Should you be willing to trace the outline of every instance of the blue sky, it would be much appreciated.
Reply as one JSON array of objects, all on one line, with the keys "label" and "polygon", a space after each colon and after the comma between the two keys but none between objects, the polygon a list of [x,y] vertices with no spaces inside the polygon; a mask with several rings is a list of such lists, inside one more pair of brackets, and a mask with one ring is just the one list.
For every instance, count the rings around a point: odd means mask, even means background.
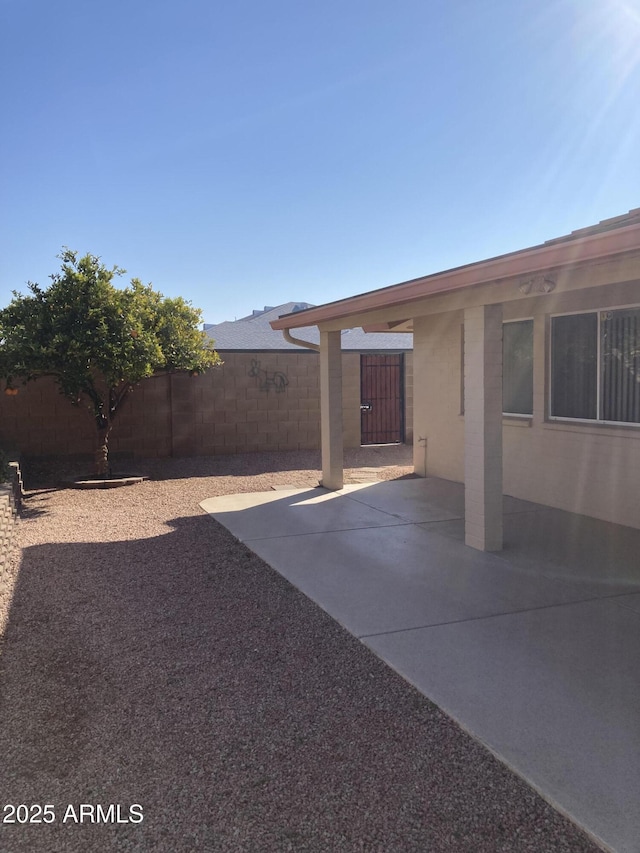
[{"label": "blue sky", "polygon": [[100,255],[107,265],[118,265],[156,287],[166,295],[182,295],[203,311],[205,321],[215,323],[245,315],[255,308],[290,301],[325,302],[528,246],[640,206],[640,0],[325,0],[321,3],[286,0],[0,0],[0,64],[2,127],[0,138],[0,306],[31,280],[46,284],[62,246]]}]

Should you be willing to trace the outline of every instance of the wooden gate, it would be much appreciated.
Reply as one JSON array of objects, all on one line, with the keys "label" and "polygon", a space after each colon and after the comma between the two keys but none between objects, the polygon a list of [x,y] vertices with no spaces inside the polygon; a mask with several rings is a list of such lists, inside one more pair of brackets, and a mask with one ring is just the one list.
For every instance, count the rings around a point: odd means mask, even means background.
[{"label": "wooden gate", "polygon": [[367,355],[361,354],[361,445],[399,443],[404,442],[404,358],[403,354],[389,355]]}]

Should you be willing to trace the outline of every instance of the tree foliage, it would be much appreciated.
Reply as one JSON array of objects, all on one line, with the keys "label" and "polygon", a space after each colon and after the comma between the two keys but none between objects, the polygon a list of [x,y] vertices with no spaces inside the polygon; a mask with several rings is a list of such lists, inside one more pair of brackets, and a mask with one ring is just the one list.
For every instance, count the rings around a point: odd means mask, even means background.
[{"label": "tree foliage", "polygon": [[107,473],[108,439],[117,413],[133,386],[144,379],[160,372],[188,371],[198,374],[221,362],[210,341],[199,328],[202,313],[181,297],[167,298],[135,277],[127,288],[117,288],[112,282],[126,271],[117,267],[107,268],[98,257],[90,254],[80,257],[69,248],[60,253],[61,272],[51,275],[52,282],[46,289],[30,282],[27,296],[15,292],[12,302],[0,312],[0,377],[5,379],[7,390],[15,389],[16,380],[27,382],[43,376],[53,377],[63,395],[75,405],[86,403],[94,422],[98,439],[97,466],[101,474]]}]

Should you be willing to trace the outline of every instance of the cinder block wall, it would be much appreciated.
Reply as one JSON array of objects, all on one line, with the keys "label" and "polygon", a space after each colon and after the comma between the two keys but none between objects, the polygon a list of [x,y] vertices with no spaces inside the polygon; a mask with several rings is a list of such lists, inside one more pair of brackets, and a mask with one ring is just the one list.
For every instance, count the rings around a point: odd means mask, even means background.
[{"label": "cinder block wall", "polygon": [[220,352],[225,364],[195,379],[182,374],[171,376],[173,456],[191,455],[230,454],[237,452],[318,448],[320,440],[320,413],[318,359],[315,353],[250,353]]},{"label": "cinder block wall", "polygon": [[52,380],[45,378],[24,386],[18,385],[19,392],[17,396],[0,395],[0,445],[6,449],[17,449],[24,454],[41,455],[57,453],[62,455],[92,453],[94,449],[91,419],[86,409],[73,406],[61,396]]},{"label": "cinder block wall", "polygon": [[[121,409],[110,440],[111,452],[143,457],[227,454],[248,451],[318,449],[320,445],[319,357],[314,351],[262,353],[220,352],[225,364],[198,377],[181,374],[154,377],[136,386]],[[61,396],[51,379],[42,379],[22,387],[17,397],[0,395],[0,446],[17,448],[24,454],[32,455],[93,453],[95,449],[92,419],[85,406],[75,408]],[[350,447],[360,445],[360,358],[358,353],[344,353],[343,361],[345,446]],[[407,402],[411,400],[412,386],[407,380]]]}]

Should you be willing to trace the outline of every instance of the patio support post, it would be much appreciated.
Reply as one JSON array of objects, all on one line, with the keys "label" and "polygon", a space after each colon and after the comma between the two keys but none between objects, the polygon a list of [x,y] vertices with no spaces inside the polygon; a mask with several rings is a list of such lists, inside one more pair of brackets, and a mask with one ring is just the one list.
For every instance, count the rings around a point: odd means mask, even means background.
[{"label": "patio support post", "polygon": [[343,435],[341,331],[327,331],[320,330],[320,371],[321,417],[322,479],[322,486],[328,489],[337,490],[342,489],[344,480],[343,461]]},{"label": "patio support post", "polygon": [[465,544],[483,551],[497,551],[503,548],[502,426],[502,305],[488,305],[464,310],[464,371],[465,465]]}]

